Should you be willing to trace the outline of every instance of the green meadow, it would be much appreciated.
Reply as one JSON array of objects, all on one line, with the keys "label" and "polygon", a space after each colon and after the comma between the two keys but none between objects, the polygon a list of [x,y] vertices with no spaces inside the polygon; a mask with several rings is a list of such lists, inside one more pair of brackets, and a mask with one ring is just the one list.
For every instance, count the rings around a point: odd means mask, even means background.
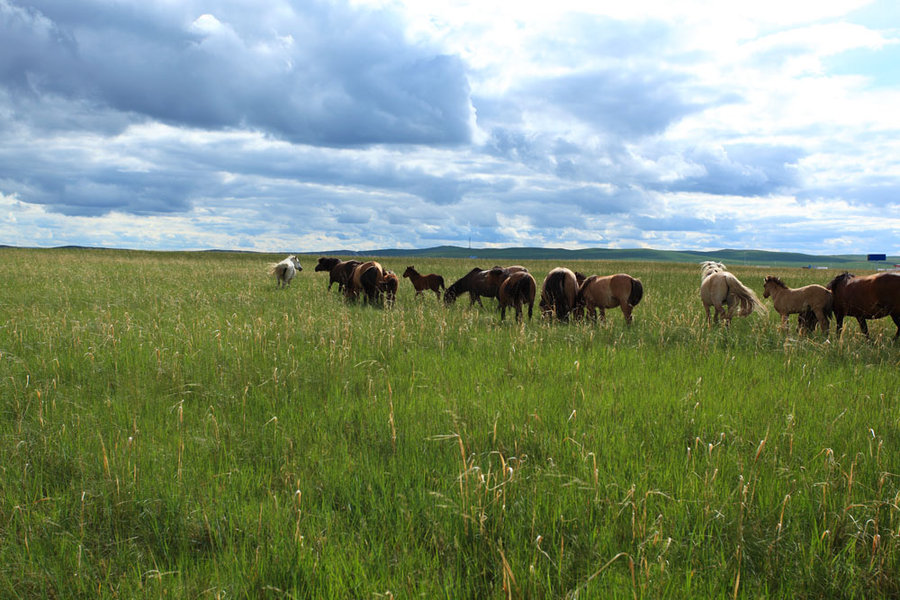
[{"label": "green meadow", "polygon": [[[777,313],[735,319],[730,329],[705,326],[697,263],[510,260],[526,265],[539,281],[558,264],[590,274],[628,273],[643,280],[645,294],[629,328],[614,309],[605,322],[561,324],[540,319],[500,322],[494,301],[471,308],[466,295],[447,309],[432,296],[416,297],[406,278],[392,309],[347,304],[309,256],[288,290],[278,290],[265,268],[275,255],[2,249],[0,264],[0,598],[871,598],[900,596],[900,347],[889,319],[870,322],[871,340],[849,319],[841,337],[779,330]],[[764,275],[779,275],[790,287],[826,282],[838,272],[727,265],[760,295]],[[408,263],[452,282],[474,266],[492,266],[476,259],[386,258],[381,263],[400,274]]]}]

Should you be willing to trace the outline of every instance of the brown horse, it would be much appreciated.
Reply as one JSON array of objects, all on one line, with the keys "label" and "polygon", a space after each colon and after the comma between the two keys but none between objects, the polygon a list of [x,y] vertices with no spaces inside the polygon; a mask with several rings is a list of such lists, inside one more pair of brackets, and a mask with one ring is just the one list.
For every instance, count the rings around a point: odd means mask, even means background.
[{"label": "brown horse", "polygon": [[413,266],[408,266],[403,274],[403,278],[409,278],[415,290],[416,296],[420,295],[426,290],[434,291],[439,301],[441,297],[441,290],[445,288],[444,280],[442,276],[437,274],[430,274],[423,276],[416,271]]},{"label": "brown horse", "polygon": [[602,277],[596,275],[586,278],[579,288],[576,298],[576,304],[580,310],[584,310],[590,319],[596,320],[595,310],[599,309],[600,319],[605,321],[605,309],[619,306],[622,310],[626,324],[631,324],[633,308],[640,302],[643,296],[643,287],[641,281],[627,274],[620,273]]},{"label": "brown horse", "polygon": [[379,290],[384,294],[384,300],[387,306],[391,306],[395,303],[397,292],[399,288],[399,279],[393,271],[388,270],[384,272],[384,276]]},{"label": "brown horse", "polygon": [[536,293],[536,282],[533,276],[526,271],[518,271],[509,275],[501,284],[499,290],[499,301],[501,313],[501,322],[505,319],[506,307],[514,307],[517,321],[521,321],[523,316],[523,305],[528,304],[528,320],[532,318],[534,300]]},{"label": "brown horse", "polygon": [[517,272],[527,272],[527,268],[517,265],[507,267],[495,266],[488,270],[483,270],[477,267],[449,286],[444,293],[445,304],[452,304],[458,296],[464,293],[469,293],[470,299],[470,305],[474,305],[476,301],[482,306],[481,297],[499,298],[499,288],[503,281],[511,274]]},{"label": "brown horse", "polygon": [[900,273],[885,272],[867,276],[856,276],[846,272],[836,277],[825,286],[833,293],[836,331],[840,334],[845,316],[855,317],[859,323],[862,332],[868,337],[867,319],[876,319],[890,316],[898,329],[893,339],[900,337]]},{"label": "brown horse", "polygon": [[[541,287],[541,295],[539,306],[542,314],[546,316],[552,315],[554,311],[559,320],[564,321],[568,320],[568,315],[574,308],[580,282],[576,273],[567,268],[558,267],[553,269],[546,275]],[[584,280],[583,274],[580,280]]]},{"label": "brown horse", "polygon": [[815,320],[813,325],[817,324],[826,334],[829,327],[829,319],[832,313],[833,301],[832,292],[820,285],[809,285],[794,289],[790,288],[777,277],[773,276],[767,276],[764,281],[764,298],[772,297],[775,310],[782,316],[782,328],[787,328],[790,314],[800,314],[798,328],[802,329],[804,324],[809,321],[807,312],[812,310]]},{"label": "brown horse", "polygon": [[[701,279],[700,294],[706,314],[708,326],[710,322],[710,307],[714,308],[716,323],[722,317],[726,325],[729,324],[738,305],[740,306],[739,316],[750,316],[756,309],[764,313],[768,311],[752,290],[739,281],[737,277],[730,273],[722,263],[707,261],[701,264]],[[728,305],[727,313],[723,306]]]},{"label": "brown horse", "polygon": [[366,300],[370,303],[374,303],[378,298],[382,291],[381,287],[384,277],[384,271],[381,265],[375,261],[369,261],[360,264],[355,267],[349,280],[345,288],[345,293],[348,300],[355,300],[361,292],[364,293]]},{"label": "brown horse", "polygon": [[355,260],[343,261],[338,258],[328,257],[320,257],[314,271],[329,271],[329,280],[328,289],[331,289],[332,284],[337,283],[339,291],[343,291],[350,279],[354,268],[362,263]]}]

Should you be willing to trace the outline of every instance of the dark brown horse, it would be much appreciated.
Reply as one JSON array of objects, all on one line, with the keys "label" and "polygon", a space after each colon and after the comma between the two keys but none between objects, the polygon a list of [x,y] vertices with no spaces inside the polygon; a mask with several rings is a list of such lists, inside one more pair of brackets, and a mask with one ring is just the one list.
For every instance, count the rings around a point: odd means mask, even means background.
[{"label": "dark brown horse", "polygon": [[640,280],[623,273],[603,277],[595,275],[587,278],[580,286],[576,299],[579,310],[584,310],[589,318],[596,319],[595,309],[599,309],[600,319],[605,320],[605,308],[621,307],[626,323],[631,325],[632,319],[632,310],[641,300],[643,296],[643,287]]},{"label": "dark brown horse", "polygon": [[517,321],[521,321],[523,314],[523,306],[527,304],[529,321],[532,317],[534,300],[536,293],[536,282],[533,276],[526,271],[519,271],[511,274],[503,281],[499,289],[499,299],[501,314],[501,322],[505,317],[506,307],[514,307]]},{"label": "dark brown horse", "polygon": [[548,316],[554,313],[560,321],[567,321],[569,313],[574,309],[576,296],[581,282],[585,279],[583,275],[574,272],[567,268],[558,267],[551,270],[544,279],[541,288],[541,296],[539,306],[542,314]]},{"label": "dark brown horse", "polygon": [[517,265],[507,267],[495,266],[488,270],[483,270],[477,267],[449,286],[444,293],[444,300],[447,305],[452,304],[458,296],[464,293],[470,293],[470,305],[474,305],[476,301],[482,306],[481,297],[499,298],[499,288],[503,281],[511,274],[517,272],[527,272],[527,268]]},{"label": "dark brown horse", "polygon": [[338,264],[341,260],[335,257],[320,257],[314,270],[314,271],[319,272],[330,272],[333,267]]},{"label": "dark brown horse", "polygon": [[329,280],[328,289],[331,289],[332,284],[337,283],[339,291],[343,291],[347,285],[352,275],[353,270],[361,263],[355,260],[343,261],[338,258],[328,257],[320,257],[314,271],[329,271]]},{"label": "dark brown horse", "polygon": [[413,266],[408,266],[403,274],[403,278],[409,278],[415,290],[416,297],[421,294],[426,290],[434,291],[439,301],[441,296],[441,292],[445,287],[443,276],[436,274],[430,274],[423,276],[416,271]]},{"label": "dark brown horse", "polygon": [[898,329],[893,339],[900,337],[900,273],[885,272],[867,276],[858,276],[845,272],[831,280],[826,287],[833,293],[833,307],[836,323],[836,331],[840,334],[845,316],[855,317],[859,323],[862,332],[868,337],[867,319],[876,319],[890,316]]}]

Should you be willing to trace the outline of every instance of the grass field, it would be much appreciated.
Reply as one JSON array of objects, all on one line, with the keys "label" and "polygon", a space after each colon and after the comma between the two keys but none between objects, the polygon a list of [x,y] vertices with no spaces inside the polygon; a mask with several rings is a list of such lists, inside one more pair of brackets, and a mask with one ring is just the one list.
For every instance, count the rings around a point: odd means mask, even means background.
[{"label": "grass field", "polygon": [[[471,309],[465,296],[447,310],[432,297],[414,298],[409,280],[402,280],[397,305],[388,310],[346,304],[310,260],[288,290],[279,290],[265,272],[272,255],[3,249],[0,263],[0,598],[188,597],[193,598],[643,598],[726,597],[863,598],[900,597],[900,352],[890,320],[870,322],[870,341],[848,320],[842,338],[779,331],[776,314],[736,319],[730,329],[707,328],[698,295],[698,265],[637,262],[569,262],[585,273],[628,272],[644,281],[645,296],[629,329],[616,309],[602,325],[500,321],[492,304]],[[835,272],[732,267],[758,293],[765,275],[780,275],[790,286],[826,282]],[[478,264],[471,260],[416,259],[419,272],[441,272],[449,282]],[[538,281],[558,262],[525,262]],[[401,273],[408,259],[384,259],[383,265]]]}]

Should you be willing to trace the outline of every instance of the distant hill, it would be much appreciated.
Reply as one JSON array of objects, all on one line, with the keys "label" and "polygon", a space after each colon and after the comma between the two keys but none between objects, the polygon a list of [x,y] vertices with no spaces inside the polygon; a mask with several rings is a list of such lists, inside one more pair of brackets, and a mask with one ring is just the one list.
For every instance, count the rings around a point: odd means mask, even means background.
[{"label": "distant hill", "polygon": [[799,253],[752,250],[724,249],[706,252],[698,251],[672,251],[648,249],[608,249],[600,248],[578,249],[520,247],[514,248],[466,248],[454,246],[439,246],[425,249],[381,249],[362,252],[339,250],[307,254],[318,256],[426,257],[433,258],[476,258],[488,260],[615,260],[694,263],[706,260],[717,260],[729,265],[816,267],[826,267],[838,269],[862,268],[871,269],[900,263],[900,257],[888,257],[886,263],[868,263],[865,255],[815,255]]},{"label": "distant hill", "polygon": [[[886,261],[878,263],[868,262],[865,255],[815,255],[802,253],[731,249],[723,249],[712,251],[697,251],[687,250],[673,251],[637,248],[633,249],[618,249],[592,248],[575,250],[559,248],[516,247],[512,248],[468,248],[448,245],[419,249],[380,249],[367,251],[335,250],[320,252],[259,252],[215,249],[184,252],[211,252],[276,254],[293,253],[309,256],[374,257],[410,257],[472,259],[503,262],[535,260],[558,260],[563,261],[594,260],[696,263],[706,260],[718,260],[729,266],[810,267],[824,267],[847,270],[873,270],[900,264],[900,256],[888,256]],[[73,246],[62,246],[45,250],[114,250],[130,252],[141,252],[136,250]],[[0,249],[17,247],[0,244]]]}]

